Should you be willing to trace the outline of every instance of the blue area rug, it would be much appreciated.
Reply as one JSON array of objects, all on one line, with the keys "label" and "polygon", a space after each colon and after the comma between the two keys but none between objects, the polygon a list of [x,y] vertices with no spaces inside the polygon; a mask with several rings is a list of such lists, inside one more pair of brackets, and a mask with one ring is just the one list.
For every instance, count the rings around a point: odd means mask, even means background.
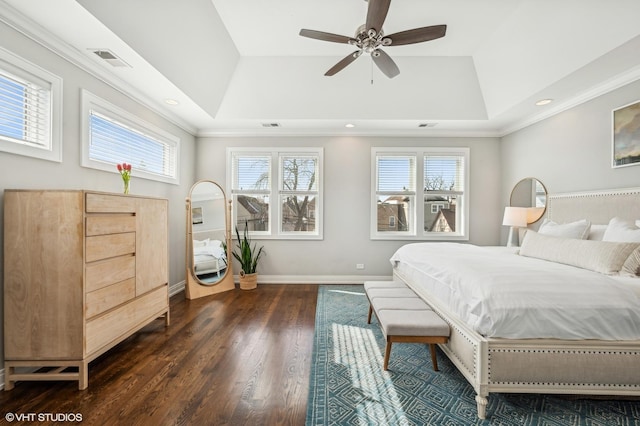
[{"label": "blue area rug", "polygon": [[385,343],[375,316],[370,325],[366,323],[368,304],[362,285],[328,285],[319,287],[306,425],[546,425],[640,425],[640,400],[630,398],[626,400],[584,399],[566,396],[519,394],[490,394],[486,420],[478,420],[474,390],[443,353],[438,351],[439,372],[433,372],[428,347],[422,344],[393,344],[388,372],[381,370]]}]

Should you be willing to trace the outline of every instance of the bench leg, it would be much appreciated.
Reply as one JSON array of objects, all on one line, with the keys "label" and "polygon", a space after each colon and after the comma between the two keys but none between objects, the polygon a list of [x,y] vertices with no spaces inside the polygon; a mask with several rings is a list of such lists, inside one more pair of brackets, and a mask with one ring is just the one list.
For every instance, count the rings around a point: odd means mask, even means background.
[{"label": "bench leg", "polygon": [[434,344],[430,344],[429,346],[431,355],[433,370],[435,371],[439,371],[438,369],[436,353],[436,345]]},{"label": "bench leg", "polygon": [[386,344],[384,360],[383,365],[383,370],[386,371],[388,370],[388,366],[391,350],[392,343],[390,339],[387,339],[387,343]]},{"label": "bench leg", "polygon": [[371,303],[369,306],[367,321],[367,324],[369,324],[371,323],[372,313],[373,309]]}]

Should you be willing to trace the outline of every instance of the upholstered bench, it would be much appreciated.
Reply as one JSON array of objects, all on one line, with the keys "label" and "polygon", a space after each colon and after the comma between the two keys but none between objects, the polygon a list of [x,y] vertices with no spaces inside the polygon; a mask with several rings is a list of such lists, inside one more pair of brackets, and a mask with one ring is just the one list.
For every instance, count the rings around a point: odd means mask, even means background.
[{"label": "upholstered bench", "polygon": [[418,296],[404,284],[399,282],[365,282],[365,291],[370,303],[367,322],[371,322],[372,312],[375,312],[386,339],[386,346],[383,366],[384,370],[388,370],[388,364],[393,343],[424,343],[429,345],[434,371],[438,371],[435,344],[440,343],[447,343],[450,331],[448,325]]}]

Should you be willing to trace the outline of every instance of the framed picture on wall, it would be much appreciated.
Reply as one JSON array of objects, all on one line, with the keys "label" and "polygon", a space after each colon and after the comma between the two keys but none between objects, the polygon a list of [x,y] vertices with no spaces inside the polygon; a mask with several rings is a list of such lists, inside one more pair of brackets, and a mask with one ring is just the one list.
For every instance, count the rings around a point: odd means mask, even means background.
[{"label": "framed picture on wall", "polygon": [[194,207],[192,210],[192,224],[202,224],[203,222],[203,211],[202,207]]},{"label": "framed picture on wall", "polygon": [[635,102],[613,110],[612,119],[613,128],[612,147],[612,168],[621,167],[640,164],[640,100]]}]

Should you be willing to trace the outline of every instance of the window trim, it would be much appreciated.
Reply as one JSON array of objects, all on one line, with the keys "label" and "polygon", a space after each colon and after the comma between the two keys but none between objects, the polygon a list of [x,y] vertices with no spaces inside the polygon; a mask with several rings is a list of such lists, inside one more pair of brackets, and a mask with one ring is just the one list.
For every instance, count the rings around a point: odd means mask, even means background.
[{"label": "window trim", "polygon": [[[266,195],[270,198],[269,211],[269,222],[268,231],[250,231],[249,234],[256,239],[303,240],[323,240],[323,213],[324,149],[319,147],[227,147],[226,152],[227,161],[226,186],[227,193],[233,202],[231,222],[235,228],[237,221],[237,210],[235,206],[235,194],[233,188],[233,155],[239,154],[248,156],[252,154],[264,156],[270,155],[271,159],[270,164],[271,180],[268,195],[263,191],[252,191],[260,195]],[[280,196],[291,192],[281,188],[282,175],[280,177],[281,158],[297,155],[303,156],[313,155],[318,157],[318,167],[319,179],[316,179],[317,187],[317,195],[316,204],[317,208],[316,225],[316,231],[297,231],[285,232],[281,231],[282,221],[282,209],[280,205]],[[303,195],[310,192],[301,190],[293,193]],[[243,190],[242,194],[248,194],[253,190]],[[232,232],[234,239],[236,232]]]},{"label": "window trim", "polygon": [[0,48],[0,68],[25,80],[30,82],[29,75],[50,85],[50,133],[47,146],[41,147],[30,144],[11,141],[0,136],[0,151],[18,155],[62,163],[62,129],[63,105],[62,92],[63,82],[62,78],[1,47]]},{"label": "window trim", "polygon": [[[469,233],[470,155],[470,148],[466,147],[372,147],[371,151],[371,193],[370,216],[370,240],[395,240],[434,241],[438,240],[455,241],[469,241]],[[457,207],[461,212],[460,230],[454,233],[434,232],[426,232],[423,227],[425,213],[424,198],[428,193],[424,189],[424,157],[430,155],[454,155],[464,157],[464,188],[460,205]],[[378,232],[377,227],[378,212],[377,207],[377,164],[376,160],[378,155],[408,155],[415,156],[416,162],[416,190],[410,194],[414,197],[414,207],[413,218],[410,222],[412,227],[410,232],[396,231]],[[440,193],[449,191],[436,191]]]},{"label": "window trim", "polygon": [[[81,135],[82,157],[81,166],[114,173],[119,173],[113,164],[91,159],[89,146],[91,138],[90,129],[90,123],[91,111],[143,133],[151,136],[168,145],[172,145],[175,152],[175,176],[164,176],[134,168],[131,176],[135,177],[177,185],[180,185],[180,148],[181,142],[180,138],[154,125],[143,120],[137,116],[83,89],[81,93]],[[128,161],[124,157],[122,161]]]}]

